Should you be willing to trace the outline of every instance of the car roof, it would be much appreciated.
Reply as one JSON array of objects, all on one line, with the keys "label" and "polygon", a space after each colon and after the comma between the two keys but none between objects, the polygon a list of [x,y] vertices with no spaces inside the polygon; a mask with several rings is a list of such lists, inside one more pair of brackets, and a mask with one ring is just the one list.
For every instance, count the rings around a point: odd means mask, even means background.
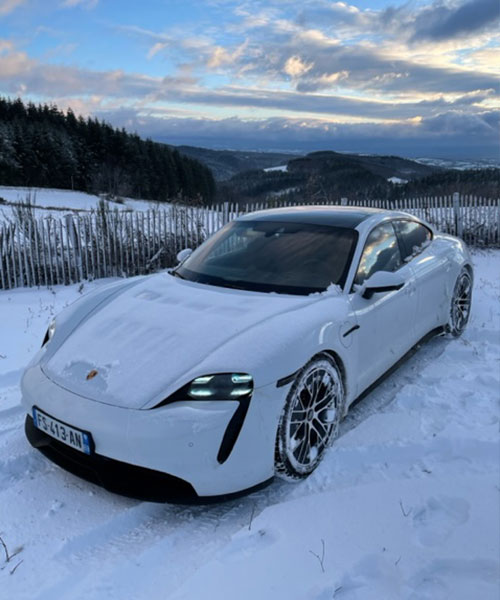
[{"label": "car roof", "polygon": [[336,226],[350,228],[356,228],[360,223],[369,218],[378,215],[381,217],[390,215],[391,211],[381,209],[364,207],[328,206],[294,206],[292,207],[276,208],[249,213],[238,218],[238,220],[247,221],[293,222],[317,225],[323,225]]}]

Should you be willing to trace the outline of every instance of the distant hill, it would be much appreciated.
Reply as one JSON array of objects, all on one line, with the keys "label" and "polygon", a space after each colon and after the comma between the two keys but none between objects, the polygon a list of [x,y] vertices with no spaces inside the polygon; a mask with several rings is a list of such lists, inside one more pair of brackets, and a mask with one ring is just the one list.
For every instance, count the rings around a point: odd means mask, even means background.
[{"label": "distant hill", "polygon": [[204,148],[189,146],[177,146],[176,149],[182,154],[201,162],[210,168],[216,181],[222,181],[227,180],[239,173],[250,170],[267,168],[286,164],[296,155],[281,153],[263,152],[251,151],[213,150]]},{"label": "distant hill", "polygon": [[386,180],[393,177],[406,180],[423,177],[441,170],[439,167],[426,165],[396,156],[363,155],[339,153],[331,151],[312,152],[306,156],[292,160],[288,164],[288,171],[315,172],[340,172],[344,170],[367,171]]},{"label": "distant hill", "polygon": [[64,114],[56,106],[25,104],[19,99],[13,100],[0,98],[0,185],[69,189],[91,193],[100,193],[159,201],[178,199],[188,202],[211,202],[215,192],[215,184],[211,171],[204,165],[194,159],[183,155],[166,145],[142,139],[96,119],[76,117],[71,110]]},{"label": "distant hill", "polygon": [[253,170],[240,173],[218,186],[218,198],[241,202],[267,199],[278,196],[285,196],[291,201],[329,201],[345,197],[353,199],[378,198],[387,198],[399,191],[402,184],[440,173],[442,169],[395,156],[361,155],[339,153],[331,151],[321,151],[288,160],[286,170]]},{"label": "distant hill", "polygon": [[412,180],[400,188],[400,194],[409,197],[427,195],[449,195],[456,191],[461,193],[492,198],[500,198],[500,168],[484,168],[478,169],[444,170],[419,179]]}]

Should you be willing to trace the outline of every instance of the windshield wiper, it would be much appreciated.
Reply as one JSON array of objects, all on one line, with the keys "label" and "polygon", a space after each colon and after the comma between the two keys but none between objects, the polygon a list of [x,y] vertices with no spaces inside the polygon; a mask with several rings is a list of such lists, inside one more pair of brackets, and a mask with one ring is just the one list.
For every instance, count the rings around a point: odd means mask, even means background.
[{"label": "windshield wiper", "polygon": [[187,278],[182,275],[175,270],[172,270],[168,272],[173,276],[180,278],[184,280],[187,280]]}]

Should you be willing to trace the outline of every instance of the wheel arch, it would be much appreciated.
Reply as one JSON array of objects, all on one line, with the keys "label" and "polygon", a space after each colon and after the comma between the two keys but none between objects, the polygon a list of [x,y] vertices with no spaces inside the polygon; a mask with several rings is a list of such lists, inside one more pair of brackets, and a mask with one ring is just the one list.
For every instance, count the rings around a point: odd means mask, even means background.
[{"label": "wheel arch", "polygon": [[344,417],[347,412],[349,403],[347,399],[350,395],[351,390],[350,387],[350,382],[347,374],[347,370],[346,365],[344,360],[339,353],[335,350],[330,348],[326,348],[318,352],[308,360],[312,360],[320,357],[326,355],[332,359],[339,370],[341,376],[342,382],[344,389],[344,395],[346,399],[344,411]]}]

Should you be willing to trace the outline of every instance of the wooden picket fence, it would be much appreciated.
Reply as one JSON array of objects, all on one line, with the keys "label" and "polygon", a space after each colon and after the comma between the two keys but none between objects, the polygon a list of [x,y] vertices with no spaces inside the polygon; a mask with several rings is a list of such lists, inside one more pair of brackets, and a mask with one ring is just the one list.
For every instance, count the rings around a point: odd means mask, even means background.
[{"label": "wooden picket fence", "polygon": [[[270,202],[241,205],[227,203],[210,207],[190,207],[172,204],[160,209],[131,212],[108,209],[103,205],[96,211],[67,214],[60,218],[52,216],[36,216],[34,207],[27,205],[17,208],[9,221],[0,224],[0,289],[9,289],[22,286],[50,286],[108,277],[125,277],[154,272],[175,265],[178,250],[187,247],[195,248],[223,225],[242,214],[268,208],[291,205],[276,199]],[[386,200],[351,202],[344,198],[339,202],[320,202],[319,204],[359,205],[400,210],[414,214],[435,226],[438,230],[462,237],[471,246],[500,247],[500,200],[455,194],[449,196],[405,199],[390,202]]]}]

